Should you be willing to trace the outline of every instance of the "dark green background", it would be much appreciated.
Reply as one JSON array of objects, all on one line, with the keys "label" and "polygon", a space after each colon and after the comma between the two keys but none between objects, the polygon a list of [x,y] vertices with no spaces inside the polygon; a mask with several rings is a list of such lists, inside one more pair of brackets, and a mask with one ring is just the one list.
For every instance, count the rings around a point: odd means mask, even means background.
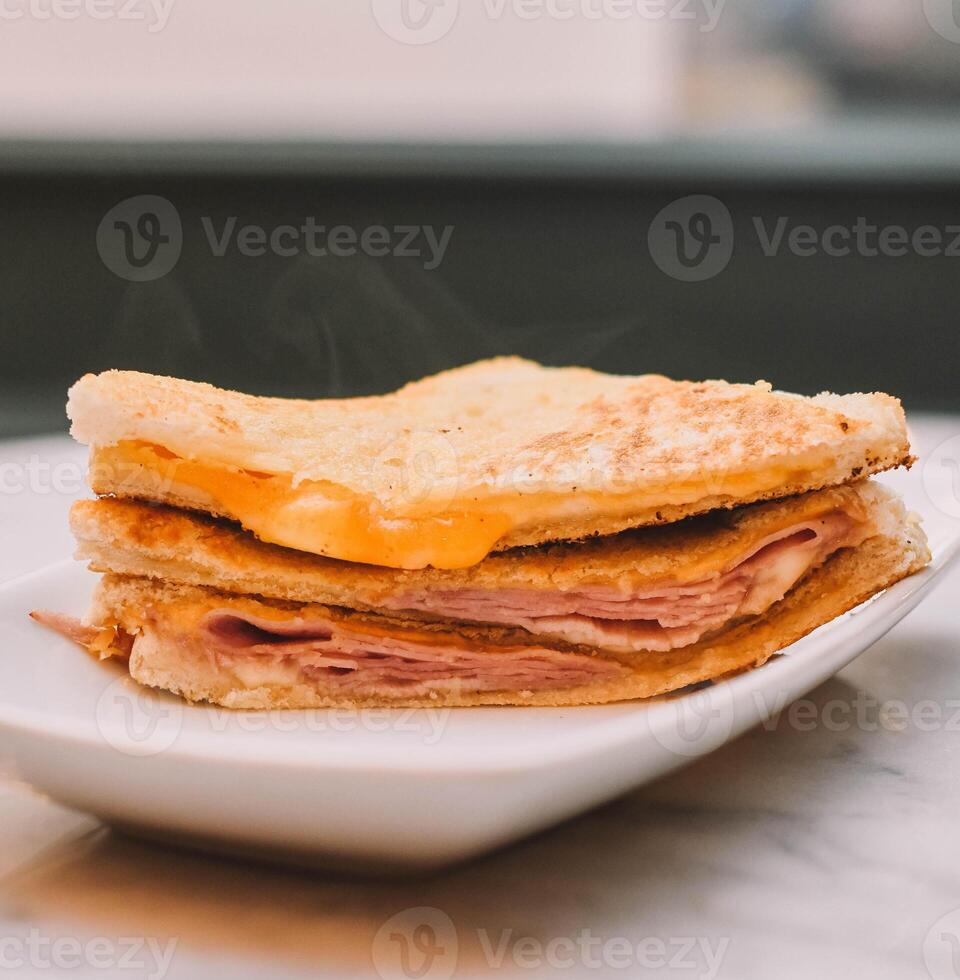
[{"label": "dark green background", "polygon": [[[851,224],[862,214],[875,224],[960,224],[960,194],[953,180],[772,177],[738,180],[735,171],[715,179],[618,169],[603,172],[580,168],[530,173],[478,169],[432,177],[429,156],[404,175],[342,167],[218,171],[216,165],[170,168],[17,167],[0,170],[0,431],[6,434],[59,429],[67,384],[84,372],[117,367],[180,375],[261,393],[325,396],[386,391],[414,377],[490,354],[518,353],[556,364],[580,363],[615,372],[661,372],[680,377],[768,378],[779,387],[805,392],[883,389],[900,395],[912,409],[958,409],[960,258],[762,255],[752,223],[753,216],[817,225]],[[456,227],[442,266],[428,273],[416,259],[212,256],[199,224],[202,215],[271,227],[315,216],[323,224],[452,224]],[[184,251],[174,271],[156,282],[129,283],[111,274],[98,257],[94,235],[102,215],[119,200],[138,194],[160,194],[177,205],[184,227]],[[657,269],[646,248],[646,227],[670,200],[691,193],[715,194],[731,210],[735,229],[734,257],[718,277],[702,283],[679,283]]]}]

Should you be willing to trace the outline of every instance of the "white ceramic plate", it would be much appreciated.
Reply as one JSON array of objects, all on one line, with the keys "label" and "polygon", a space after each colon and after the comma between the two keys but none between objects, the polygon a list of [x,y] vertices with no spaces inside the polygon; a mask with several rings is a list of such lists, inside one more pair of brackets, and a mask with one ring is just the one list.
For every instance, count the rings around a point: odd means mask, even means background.
[{"label": "white ceramic plate", "polygon": [[935,542],[934,565],[800,641],[765,667],[672,700],[570,709],[510,709],[242,712],[182,704],[177,698],[140,689],[118,666],[97,663],[74,645],[28,620],[28,610],[40,607],[83,613],[94,577],[74,562],[65,562],[7,584],[0,592],[0,726],[22,777],[53,798],[131,830],[211,847],[329,865],[349,865],[377,871],[442,865],[492,849],[589,808],[709,752],[784,707],[843,667],[911,610],[958,551],[959,537]]}]

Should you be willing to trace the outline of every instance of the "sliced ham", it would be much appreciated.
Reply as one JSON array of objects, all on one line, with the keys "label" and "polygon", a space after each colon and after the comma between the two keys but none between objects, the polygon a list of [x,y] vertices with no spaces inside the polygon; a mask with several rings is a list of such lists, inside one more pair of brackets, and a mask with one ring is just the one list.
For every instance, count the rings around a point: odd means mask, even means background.
[{"label": "sliced ham", "polygon": [[[166,648],[178,650],[185,662],[232,675],[244,688],[307,683],[330,695],[427,696],[433,691],[476,692],[567,689],[619,677],[625,670],[618,663],[586,654],[559,651],[536,646],[495,646],[444,634],[398,627],[368,631],[331,616],[296,617],[284,620],[260,617],[233,609],[218,609],[204,615],[199,630],[184,631],[174,619],[161,614],[151,616],[143,629]],[[115,637],[115,630],[88,626],[74,617],[41,611],[31,614],[34,619],[78,643],[96,650],[106,636]],[[127,653],[139,640],[127,634],[122,635]]]},{"label": "sliced ham", "polygon": [[869,529],[841,510],[817,519],[788,527],[764,538],[725,569],[695,582],[682,583],[667,581],[628,591],[590,586],[566,591],[555,589],[419,589],[386,597],[382,604],[390,610],[428,613],[439,618],[521,627],[535,634],[622,652],[646,650],[664,652],[693,643],[736,618],[761,613],[778,601],[813,567],[840,548],[860,544]]},{"label": "sliced ham", "polygon": [[80,619],[66,614],[45,610],[37,610],[30,613],[30,617],[39,623],[59,633],[69,639],[84,646],[91,646],[103,632],[107,632],[100,628],[85,624]]},{"label": "sliced ham", "polygon": [[310,682],[327,692],[382,695],[411,694],[454,689],[464,691],[530,690],[535,691],[569,688],[619,676],[623,669],[616,663],[586,654],[563,652],[535,646],[496,646],[462,639],[454,635],[400,628],[364,630],[338,618],[317,616],[279,620],[264,618],[230,609],[212,611],[204,617],[200,647],[219,669],[230,670],[249,687],[271,682],[284,683]]},{"label": "sliced ham", "polygon": [[32,619],[96,653],[103,659],[113,656],[128,657],[134,637],[108,627],[102,627],[85,624],[78,618],[65,614],[44,610],[36,610],[29,613]]}]

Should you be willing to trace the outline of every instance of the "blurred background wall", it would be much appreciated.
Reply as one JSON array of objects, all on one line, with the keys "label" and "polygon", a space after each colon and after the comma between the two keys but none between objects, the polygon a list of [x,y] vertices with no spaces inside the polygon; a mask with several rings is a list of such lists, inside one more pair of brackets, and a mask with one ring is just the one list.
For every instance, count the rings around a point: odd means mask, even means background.
[{"label": "blurred background wall", "polygon": [[757,380],[800,391],[882,389],[899,394],[914,409],[960,409],[960,340],[953,316],[960,299],[960,32],[951,3],[833,0],[377,0],[369,2],[213,0],[5,0],[0,27],[0,433],[62,429],[64,389],[78,374],[113,366],[176,374],[263,393],[342,396],[388,390],[409,379],[484,355],[511,353],[616,371]]}]

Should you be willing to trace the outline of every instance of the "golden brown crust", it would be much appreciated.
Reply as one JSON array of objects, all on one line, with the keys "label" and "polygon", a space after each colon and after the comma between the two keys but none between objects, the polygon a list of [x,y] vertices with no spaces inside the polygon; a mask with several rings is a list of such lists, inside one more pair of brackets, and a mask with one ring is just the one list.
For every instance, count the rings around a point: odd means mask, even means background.
[{"label": "golden brown crust", "polygon": [[140,576],[304,602],[317,602],[371,610],[379,609],[385,596],[419,588],[526,588],[567,590],[585,586],[630,589],[669,579],[673,582],[694,581],[726,568],[771,533],[837,509],[875,527],[902,520],[902,504],[889,490],[873,482],[862,482],[852,486],[824,490],[780,501],[711,514],[667,526],[646,528],[579,543],[520,549],[493,555],[473,567],[451,570],[401,570],[339,561],[260,542],[235,526],[172,508],[110,498],[76,502],[71,513],[71,526],[78,543],[77,558],[89,559],[92,570]]},{"label": "golden brown crust", "polygon": [[[180,456],[224,467],[290,475],[296,481],[321,481],[373,502],[385,514],[395,518],[424,510],[469,512],[474,500],[569,498],[570,507],[549,509],[504,533],[496,548],[614,533],[628,527],[673,521],[704,511],[836,485],[912,461],[900,402],[884,394],[826,395],[808,398],[771,391],[767,385],[677,382],[658,376],[611,376],[580,368],[548,368],[516,358],[497,358],[439,374],[380,397],[313,401],[256,398],[186,381],[118,371],[83,378],[73,387],[68,408],[78,440],[98,447],[138,440],[165,447]],[[134,477],[124,487],[102,473],[93,484],[97,492],[139,497],[217,512],[216,503],[198,491],[180,487],[157,488],[154,481]],[[428,503],[411,499],[403,474],[415,473],[425,455],[438,473]],[[671,487],[691,486],[690,499],[671,501]],[[620,498],[645,499],[615,512],[609,503]]]},{"label": "golden brown crust", "polygon": [[[777,651],[925,565],[930,557],[923,532],[914,518],[906,518],[899,525],[869,539],[858,547],[838,552],[763,616],[743,622],[719,635],[668,653],[608,654],[597,652],[591,654],[626,666],[627,673],[617,679],[562,691],[534,692],[438,693],[436,697],[360,698],[329,697],[304,684],[242,688],[215,670],[184,662],[176,650],[158,642],[148,631],[136,641],[130,663],[131,675],[142,683],[176,692],[192,700],[206,700],[232,708],[302,708],[321,707],[531,705],[550,706],[592,704],[655,696],[763,664]],[[120,626],[133,633],[144,623],[145,610],[164,606],[193,610],[212,607],[245,609],[270,616],[282,615],[288,604],[262,601],[190,586],[178,586],[119,576],[104,577],[91,615],[95,625]],[[522,632],[468,627],[452,631],[488,643],[516,643]],[[360,617],[371,622],[373,617],[333,611],[335,615]],[[554,643],[538,644],[561,649],[572,649]],[[443,633],[442,625],[425,627]]]}]

